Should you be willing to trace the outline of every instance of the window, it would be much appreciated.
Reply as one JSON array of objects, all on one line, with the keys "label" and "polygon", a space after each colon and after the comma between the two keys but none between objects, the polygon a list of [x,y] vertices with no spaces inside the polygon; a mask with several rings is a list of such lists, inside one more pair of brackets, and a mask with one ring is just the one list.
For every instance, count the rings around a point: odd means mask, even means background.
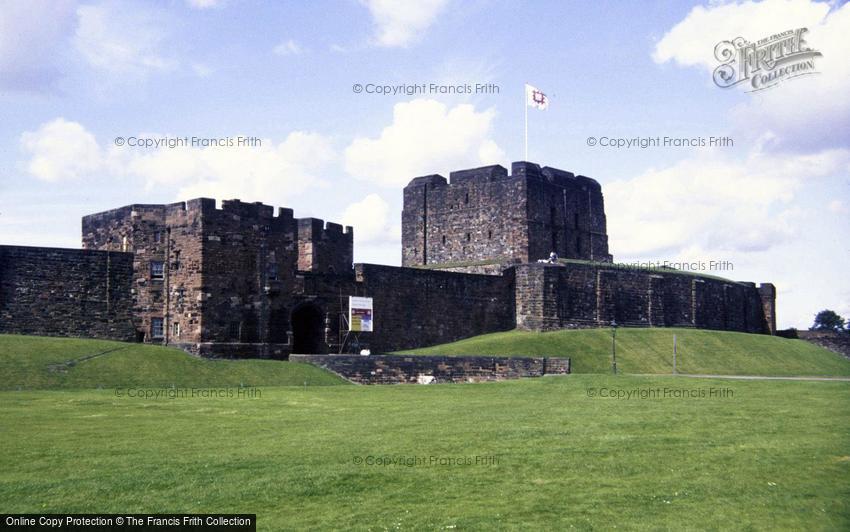
[{"label": "window", "polygon": [[466,239],[467,241],[471,241],[471,234],[469,233],[466,234]]},{"label": "window", "polygon": [[469,203],[469,194],[468,192],[465,194],[464,203],[467,204]]},{"label": "window", "polygon": [[234,340],[238,341],[240,337],[241,327],[241,322],[231,322],[229,326],[228,336],[230,340]]},{"label": "window", "polygon": [[162,232],[160,231],[156,231],[153,233],[153,237],[154,243],[161,243],[162,241]]},{"label": "window", "polygon": [[488,230],[488,239],[492,239],[492,230]]},{"label": "window", "polygon": [[578,213],[574,213],[574,227],[577,228],[578,228],[579,222],[579,215]]},{"label": "window", "polygon": [[180,324],[176,322],[172,324],[172,336],[176,338],[180,336]]},{"label": "window", "polygon": [[163,318],[151,318],[151,339],[162,339],[164,336],[164,323]]},{"label": "window", "polygon": [[446,243],[446,238],[444,234],[442,237],[442,244],[445,245]]},{"label": "window", "polygon": [[180,252],[179,250],[175,250],[174,252],[173,250],[173,259],[171,267],[172,269],[177,270],[180,268]]},{"label": "window", "polygon": [[161,261],[152,261],[150,264],[151,280],[164,280],[164,263]]},{"label": "window", "polygon": [[276,263],[269,263],[268,268],[268,278],[269,280],[274,281],[278,280],[278,267]]}]

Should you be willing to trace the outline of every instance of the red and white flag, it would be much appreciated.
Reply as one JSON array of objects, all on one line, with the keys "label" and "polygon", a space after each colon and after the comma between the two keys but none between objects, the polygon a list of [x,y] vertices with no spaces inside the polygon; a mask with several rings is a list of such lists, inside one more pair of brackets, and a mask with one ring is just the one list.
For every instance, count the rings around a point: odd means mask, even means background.
[{"label": "red and white flag", "polygon": [[548,108],[549,102],[549,98],[539,89],[531,85],[527,84],[525,86],[527,106],[533,107],[539,110],[544,110]]}]

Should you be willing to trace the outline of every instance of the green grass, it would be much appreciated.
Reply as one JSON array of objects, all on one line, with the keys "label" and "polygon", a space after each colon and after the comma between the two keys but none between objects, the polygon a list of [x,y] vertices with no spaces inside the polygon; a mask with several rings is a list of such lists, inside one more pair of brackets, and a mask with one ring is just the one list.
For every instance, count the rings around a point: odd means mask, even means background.
[{"label": "green grass", "polygon": [[[6,512],[256,512],[261,530],[310,529],[426,529],[493,530],[638,529],[849,530],[850,521],[850,382],[749,382],[665,377],[575,375],[486,384],[424,386],[267,388],[255,399],[179,399],[143,400],[116,396],[112,390],[0,392],[3,450],[0,454],[0,506]],[[601,397],[610,391],[663,390],[730,390],[725,397],[624,399]],[[497,457],[492,465],[429,465],[430,457]],[[410,466],[356,464],[371,457],[425,457],[426,464]]]},{"label": "green grass", "polygon": [[29,389],[89,388],[145,385],[186,387],[213,386],[303,386],[306,381],[309,386],[341,384],[346,382],[335,375],[310,365],[268,360],[215,360],[193,357],[178,349],[159,346],[87,339],[39,337],[0,334],[0,389],[10,390]]},{"label": "green grass", "polygon": [[[792,375],[825,376],[850,376],[850,361],[830,351],[801,340],[792,340],[772,336],[707,330],[658,328],[619,328],[617,332],[616,348],[618,369],[625,373],[672,373],[673,334],[677,336],[677,368],[680,373],[701,374],[730,374],[788,376]],[[571,358],[573,373],[605,373],[611,371],[612,334],[610,329],[582,329],[540,333],[536,332],[512,331],[479,336],[448,344],[408,351],[413,354],[551,356]]]}]

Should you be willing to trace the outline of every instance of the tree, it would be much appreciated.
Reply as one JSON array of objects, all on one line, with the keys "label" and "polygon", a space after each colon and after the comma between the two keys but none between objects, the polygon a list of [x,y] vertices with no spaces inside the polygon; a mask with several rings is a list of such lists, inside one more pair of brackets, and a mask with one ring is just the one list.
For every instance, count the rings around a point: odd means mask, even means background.
[{"label": "tree", "polygon": [[842,331],[844,327],[845,320],[835,312],[831,310],[825,309],[818,313],[815,318],[814,324],[811,328],[811,330],[819,330]]}]

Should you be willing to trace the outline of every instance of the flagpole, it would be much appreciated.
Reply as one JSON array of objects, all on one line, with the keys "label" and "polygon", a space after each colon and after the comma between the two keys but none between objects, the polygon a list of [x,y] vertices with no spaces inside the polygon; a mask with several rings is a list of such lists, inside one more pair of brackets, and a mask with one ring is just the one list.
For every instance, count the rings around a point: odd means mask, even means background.
[{"label": "flagpole", "polygon": [[527,91],[527,83],[523,91],[523,103],[525,119],[525,127],[524,134],[525,154],[524,161],[528,162],[528,112]]}]

